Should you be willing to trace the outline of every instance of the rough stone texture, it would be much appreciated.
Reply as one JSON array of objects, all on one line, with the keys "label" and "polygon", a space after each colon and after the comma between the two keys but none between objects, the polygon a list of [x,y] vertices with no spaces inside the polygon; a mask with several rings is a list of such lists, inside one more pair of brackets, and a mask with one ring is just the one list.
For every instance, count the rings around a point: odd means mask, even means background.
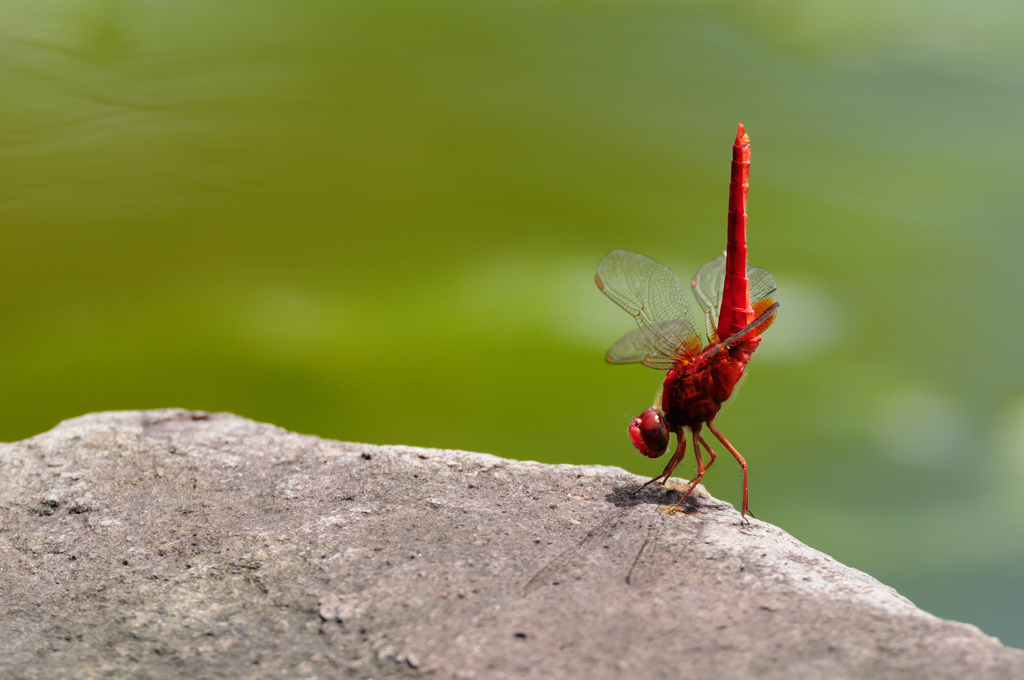
[{"label": "rough stone texture", "polygon": [[466,452],[329,442],[229,415],[165,411],[88,414],[26,441],[0,446],[0,678],[401,678],[426,674],[436,678],[1023,678],[1024,652],[1004,647],[972,626],[937,619],[863,573],[844,566],[764,522],[742,523],[734,508],[702,493],[680,514],[665,513],[680,492],[657,487],[633,496],[640,479],[617,468],[540,465]]}]

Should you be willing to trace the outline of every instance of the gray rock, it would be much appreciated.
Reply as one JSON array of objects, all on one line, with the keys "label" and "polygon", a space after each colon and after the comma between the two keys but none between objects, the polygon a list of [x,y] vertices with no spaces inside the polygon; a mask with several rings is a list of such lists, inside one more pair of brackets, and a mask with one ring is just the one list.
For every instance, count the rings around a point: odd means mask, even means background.
[{"label": "gray rock", "polygon": [[641,479],[618,468],[541,465],[473,453],[325,441],[230,415],[164,411],[88,414],[29,440],[0,446],[0,676],[7,678],[397,678],[428,674],[435,678],[1023,678],[1024,655],[969,625],[937,619],[870,577],[809,548],[774,526],[755,520],[746,525],[732,507],[699,490],[677,515],[665,512],[680,492],[656,487],[633,496]]}]

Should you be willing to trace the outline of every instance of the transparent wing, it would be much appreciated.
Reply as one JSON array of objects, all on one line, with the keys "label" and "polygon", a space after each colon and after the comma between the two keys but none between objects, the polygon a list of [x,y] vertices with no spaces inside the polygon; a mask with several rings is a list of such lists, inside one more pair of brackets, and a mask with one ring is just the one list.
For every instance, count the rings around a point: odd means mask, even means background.
[{"label": "transparent wing", "polygon": [[[652,344],[641,328],[631,331],[618,340],[606,354],[605,359],[608,363],[619,364],[642,363],[649,367],[662,370],[667,370],[671,368],[676,358],[675,353],[665,353],[663,348],[657,347]],[[673,319],[662,322],[655,322],[659,327],[659,334],[671,337],[681,337],[695,332],[691,324],[683,319]]]},{"label": "transparent wing", "polygon": [[[748,267],[747,272],[749,282],[751,305],[757,318],[763,317],[768,309],[778,306],[777,295],[778,288],[773,276],[765,269],[753,267]],[[774,320],[776,314],[772,311],[772,314],[766,317],[766,322],[758,326],[756,334],[758,335],[768,328]]]},{"label": "transparent wing", "polygon": [[698,302],[705,315],[705,321],[708,338],[710,343],[717,342],[717,336],[718,316],[721,304],[725,275],[726,257],[723,255],[707,263],[696,273],[691,281],[691,287]]},{"label": "transparent wing", "polygon": [[[709,341],[713,343],[717,341],[716,332],[724,285],[726,259],[724,255],[706,264],[694,275],[691,284],[695,296],[705,315]],[[747,266],[751,305],[758,318],[777,301],[777,285],[772,275],[765,269]]]},{"label": "transparent wing", "polygon": [[[595,279],[602,292],[633,317],[646,344],[628,334],[613,347],[608,356],[615,362],[616,356],[633,356],[642,351],[653,358],[695,356],[702,348],[701,339],[694,329],[695,325],[683,285],[669,268],[643,255],[623,250],[613,250],[602,259],[596,270]],[[621,345],[622,353],[612,354]]]},{"label": "transparent wing", "polygon": [[705,264],[694,276],[691,282],[691,286],[698,303],[703,311],[713,313],[716,317],[721,304],[722,294],[724,286],[726,259],[725,254]]}]

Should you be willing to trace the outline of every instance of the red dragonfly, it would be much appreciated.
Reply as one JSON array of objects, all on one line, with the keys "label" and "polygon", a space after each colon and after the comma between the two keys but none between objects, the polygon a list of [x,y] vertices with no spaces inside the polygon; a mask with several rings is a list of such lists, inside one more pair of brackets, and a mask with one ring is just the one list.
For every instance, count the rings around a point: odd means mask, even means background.
[{"label": "red dragonfly", "polygon": [[[718,457],[700,434],[704,424],[737,460],[743,471],[743,498],[741,516],[745,517],[749,512],[746,461],[713,424],[715,416],[733,391],[761,339],[760,334],[773,323],[778,307],[776,282],[767,270],[746,265],[746,203],[750,160],[749,139],[741,123],[734,143],[728,211],[728,238],[726,254],[704,265],[693,277],[690,285],[704,314],[708,341],[705,345],[697,331],[684,286],[669,268],[641,254],[613,249],[599,262],[595,277],[599,289],[634,318],[639,327],[616,341],[604,358],[611,364],[639,363],[668,372],[653,406],[632,421],[629,430],[631,441],[644,456],[658,458],[668,450],[670,433],[676,433],[677,448],[662,474],[644,484],[643,488],[657,481],[665,483],[682,460],[686,450],[685,429],[690,431],[698,470],[676,507],[680,507]],[[711,456],[706,467],[702,461],[701,447]]]}]

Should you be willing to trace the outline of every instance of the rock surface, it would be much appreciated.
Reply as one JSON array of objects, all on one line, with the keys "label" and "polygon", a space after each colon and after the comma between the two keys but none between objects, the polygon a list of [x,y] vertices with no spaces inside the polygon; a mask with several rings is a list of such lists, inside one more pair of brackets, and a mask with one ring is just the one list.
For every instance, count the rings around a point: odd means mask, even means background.
[{"label": "rock surface", "polygon": [[640,478],[616,468],[541,465],[473,453],[328,441],[227,415],[167,410],[93,414],[63,423],[48,433],[0,449],[0,678],[400,678],[427,675],[436,678],[1023,678],[1024,652],[1006,647],[971,626],[937,619],[875,580],[798,542],[778,528],[756,520],[744,525],[733,507],[701,493],[674,516],[663,511],[680,497],[677,490],[654,488],[633,496]]}]

